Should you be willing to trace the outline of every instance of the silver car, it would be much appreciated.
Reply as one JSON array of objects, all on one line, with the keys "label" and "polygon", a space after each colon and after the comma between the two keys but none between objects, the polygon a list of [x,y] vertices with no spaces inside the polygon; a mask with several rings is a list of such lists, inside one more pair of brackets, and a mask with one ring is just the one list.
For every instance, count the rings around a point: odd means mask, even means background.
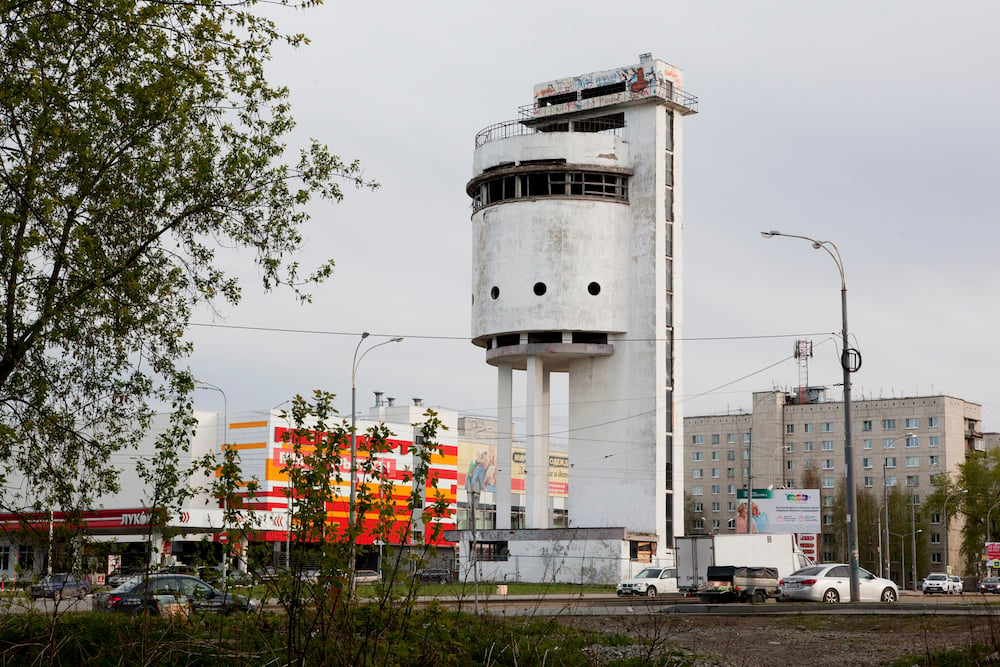
[{"label": "silver car", "polygon": [[[782,599],[832,603],[850,600],[850,566],[846,564],[825,564],[803,568],[782,579],[779,588]],[[865,602],[882,602],[895,603],[899,600],[898,587],[890,580],[878,577],[862,568],[858,568],[860,601]]]}]

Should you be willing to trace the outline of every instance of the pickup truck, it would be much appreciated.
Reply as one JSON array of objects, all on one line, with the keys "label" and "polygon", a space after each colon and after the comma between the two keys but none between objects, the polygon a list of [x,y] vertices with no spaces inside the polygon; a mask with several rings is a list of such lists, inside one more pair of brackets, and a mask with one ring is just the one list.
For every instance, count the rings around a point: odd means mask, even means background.
[{"label": "pickup truck", "polygon": [[707,573],[707,579],[698,589],[697,595],[704,602],[742,602],[765,603],[768,597],[778,597],[779,578],[777,568],[769,567],[725,566],[709,566]]}]

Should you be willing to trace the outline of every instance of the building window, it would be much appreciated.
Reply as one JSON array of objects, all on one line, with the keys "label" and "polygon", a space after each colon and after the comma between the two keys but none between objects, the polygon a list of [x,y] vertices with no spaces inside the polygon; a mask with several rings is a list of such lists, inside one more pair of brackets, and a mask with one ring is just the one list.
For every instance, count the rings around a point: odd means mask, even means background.
[{"label": "building window", "polygon": [[896,457],[886,457],[885,460],[885,467],[888,468],[895,468],[896,466]]},{"label": "building window", "polygon": [[834,470],[835,463],[833,459],[824,459],[822,467],[823,470]]},{"label": "building window", "polygon": [[938,417],[928,417],[928,427],[932,428],[936,428],[938,425]]},{"label": "building window", "polygon": [[864,420],[862,423],[862,430],[865,431],[871,431],[872,429],[872,421],[870,420]]},{"label": "building window", "polygon": [[882,430],[892,430],[896,428],[896,419],[882,419]]},{"label": "building window", "polygon": [[883,438],[883,449],[894,449],[895,447],[896,439],[890,438]]},{"label": "building window", "polygon": [[928,466],[938,466],[940,462],[940,457],[937,455],[932,455],[928,457]]},{"label": "building window", "polygon": [[729,512],[734,512],[737,510],[737,506],[735,501],[728,501],[728,505],[727,508]]},{"label": "building window", "polygon": [[720,527],[720,520],[716,519],[712,519],[712,529],[717,531]]},{"label": "building window", "polygon": [[873,487],[873,477],[869,476],[865,476],[864,479],[864,487],[869,488]]},{"label": "building window", "polygon": [[703,470],[701,469],[693,469],[692,472],[692,478],[695,479],[701,479],[703,476]]},{"label": "building window", "polygon": [[931,533],[931,537],[930,542],[933,544],[941,544],[941,534],[939,533]]},{"label": "building window", "polygon": [[27,546],[20,546],[18,550],[17,561],[17,565],[20,567],[22,571],[29,571],[34,570],[34,551],[33,547]]},{"label": "building window", "polygon": [[703,444],[703,436],[701,435],[692,435],[692,444],[695,445],[699,445]]},{"label": "building window", "polygon": [[834,449],[834,445],[833,441],[822,441],[822,451],[833,451]]},{"label": "building window", "polygon": [[835,552],[831,551],[824,551],[822,560],[825,562],[832,562],[836,560]]},{"label": "building window", "polygon": [[715,512],[719,512],[721,508],[721,506],[719,502],[713,502],[712,505],[712,511]]},{"label": "building window", "polygon": [[749,450],[743,450],[743,455],[742,457],[744,461],[745,461],[749,460],[750,456]]},{"label": "building window", "polygon": [[918,418],[905,418],[905,429],[913,429],[918,428]]},{"label": "building window", "polygon": [[628,201],[628,175],[591,172],[576,172],[554,171],[498,176],[480,183],[473,197],[473,211],[495,203],[516,198],[556,196],[579,196],[609,198],[624,201]]},{"label": "building window", "polygon": [[736,440],[735,439],[735,434],[727,434],[727,444],[735,444]]},{"label": "building window", "polygon": [[711,488],[711,493],[714,495],[718,495],[720,492],[720,486],[718,485],[712,485]]},{"label": "building window", "polygon": [[785,481],[785,487],[788,488],[796,488],[795,482],[794,478],[786,478]]},{"label": "building window", "polygon": [[803,451],[806,452],[812,452],[813,450],[813,442],[809,441],[803,443]]},{"label": "building window", "polygon": [[863,448],[866,450],[871,450],[872,448],[872,443],[873,443],[872,439],[865,439],[863,443]]},{"label": "building window", "polygon": [[703,512],[703,503],[699,502],[695,502],[694,504],[693,502],[693,512],[699,513]]},{"label": "building window", "polygon": [[814,461],[810,459],[811,460],[808,460],[804,461],[804,469],[808,470],[813,469],[814,465]]},{"label": "building window", "polygon": [[931,554],[931,560],[932,564],[940,565],[942,562],[942,554],[936,552]]},{"label": "building window", "polygon": [[731,484],[730,483],[727,487],[727,491],[728,495],[734,495],[736,494],[736,490],[735,485]]},{"label": "building window", "polygon": [[812,433],[813,431],[813,426],[811,423],[807,423],[803,425],[803,429],[805,433]]},{"label": "building window", "polygon": [[714,461],[719,461],[720,459],[720,452],[714,450],[711,454],[711,460]]},{"label": "building window", "polygon": [[0,546],[0,571],[5,571],[10,570],[10,546]]},{"label": "building window", "polygon": [[712,434],[711,437],[711,444],[715,445],[719,444],[720,440],[720,438],[718,434]]},{"label": "building window", "polygon": [[712,478],[716,478],[716,479],[720,477],[720,469],[718,468],[713,468],[712,471]]},{"label": "building window", "polygon": [[794,470],[794,464],[795,462],[791,460],[787,461],[786,462],[786,470],[790,470],[788,471]]},{"label": "building window", "polygon": [[920,503],[920,498],[919,494],[912,494],[911,498],[913,505],[919,505]]},{"label": "building window", "polygon": [[785,433],[788,435],[794,434],[794,424],[786,424],[785,427]]},{"label": "building window", "polygon": [[897,485],[897,480],[895,476],[887,476],[885,480],[885,486],[889,487],[893,487]]},{"label": "building window", "polygon": [[908,475],[906,478],[906,485],[909,487],[919,487],[919,475]]},{"label": "building window", "polygon": [[691,491],[693,496],[702,496],[703,494],[703,487],[701,486],[693,486]]},{"label": "building window", "polygon": [[833,515],[827,514],[826,513],[823,517],[823,524],[826,525],[833,525]]},{"label": "building window", "polygon": [[835,488],[835,482],[834,478],[830,477],[824,477],[822,480],[822,488]]},{"label": "building window", "polygon": [[730,467],[731,468],[727,468],[727,478],[735,478],[735,469]]},{"label": "building window", "polygon": [[726,460],[729,461],[735,461],[735,452],[734,450],[731,450],[727,451],[727,456]]},{"label": "building window", "polygon": [[794,453],[794,445],[791,443],[789,443],[785,445],[785,452],[788,453]]},{"label": "building window", "polygon": [[692,452],[692,461],[702,461],[703,459],[703,453],[701,452]]},{"label": "building window", "polygon": [[825,433],[830,433],[834,432],[834,424],[831,422],[825,422],[821,424],[821,431]]},{"label": "building window", "polygon": [[735,530],[736,526],[736,519],[734,518],[730,518],[727,522],[727,528],[731,530]]},{"label": "building window", "polygon": [[941,514],[939,513],[932,513],[930,517],[930,523],[933,524],[940,524],[941,522]]},{"label": "building window", "polygon": [[743,433],[742,436],[742,440],[743,444],[750,444],[750,433]]},{"label": "building window", "polygon": [[871,469],[872,467],[872,459],[870,458],[863,458],[863,468],[867,469]]},{"label": "building window", "polygon": [[822,505],[825,507],[832,507],[834,503],[834,497],[828,495],[824,497],[823,496],[823,500]]},{"label": "building window", "polygon": [[929,436],[928,439],[928,446],[931,447],[938,447],[939,445],[939,436]]},{"label": "building window", "polygon": [[908,456],[905,460],[906,467],[919,467],[919,456]]},{"label": "building window", "polygon": [[908,436],[905,440],[905,448],[914,448],[918,447],[919,443],[918,437],[914,436]]},{"label": "building window", "polygon": [[696,518],[693,523],[693,528],[696,530],[704,530],[704,518]]},{"label": "building window", "polygon": [[748,467],[743,467],[743,472],[742,474],[744,478],[750,477],[749,476],[749,471]]}]

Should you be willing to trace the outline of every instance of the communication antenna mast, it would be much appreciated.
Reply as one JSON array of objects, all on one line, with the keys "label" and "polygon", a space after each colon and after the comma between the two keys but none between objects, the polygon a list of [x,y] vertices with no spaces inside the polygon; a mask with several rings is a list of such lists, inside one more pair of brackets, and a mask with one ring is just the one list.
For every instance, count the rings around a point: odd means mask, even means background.
[{"label": "communication antenna mast", "polygon": [[797,404],[806,404],[810,402],[809,396],[808,373],[808,358],[813,355],[812,346],[812,342],[807,340],[796,340],[794,347],[794,356],[797,362],[798,370],[798,379]]}]

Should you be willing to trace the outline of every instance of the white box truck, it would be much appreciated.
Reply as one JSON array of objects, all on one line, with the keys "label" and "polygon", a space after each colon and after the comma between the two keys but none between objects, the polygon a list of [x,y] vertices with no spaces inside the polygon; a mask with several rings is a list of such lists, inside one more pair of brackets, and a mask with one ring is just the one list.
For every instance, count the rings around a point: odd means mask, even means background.
[{"label": "white box truck", "polygon": [[710,535],[680,536],[676,538],[676,557],[678,589],[683,592],[694,593],[707,582],[708,566],[767,567],[777,569],[779,579],[813,563],[802,552],[795,543],[794,534],[720,534]]}]

